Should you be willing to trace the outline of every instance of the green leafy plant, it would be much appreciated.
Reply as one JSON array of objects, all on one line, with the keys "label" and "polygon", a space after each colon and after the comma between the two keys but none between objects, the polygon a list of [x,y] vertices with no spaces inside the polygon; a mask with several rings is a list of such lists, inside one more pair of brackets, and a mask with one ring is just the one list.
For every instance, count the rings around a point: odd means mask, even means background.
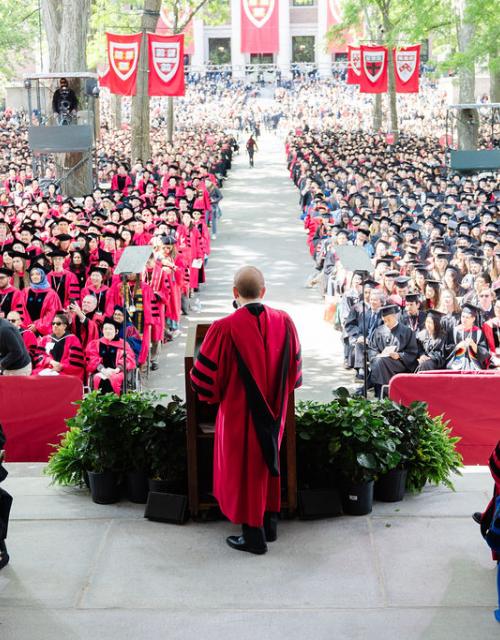
[{"label": "green leafy plant", "polygon": [[88,464],[85,454],[86,445],[86,441],[78,427],[71,427],[66,433],[61,434],[62,438],[59,445],[51,445],[56,449],[50,456],[47,466],[44,469],[44,474],[48,475],[52,477],[52,483],[64,486],[83,486],[85,483],[85,475]]},{"label": "green leafy plant", "polygon": [[402,433],[398,426],[392,424],[384,413],[384,404],[380,402],[373,402],[361,396],[350,396],[346,389],[341,388],[334,392],[339,406],[339,429],[334,433],[329,445],[329,449],[335,465],[344,477],[351,481],[358,483],[371,481],[379,475],[397,467],[401,460],[401,455],[398,450],[402,437]]},{"label": "green leafy plant", "polygon": [[407,487],[410,491],[420,492],[427,482],[438,485],[443,484],[454,491],[453,483],[450,478],[451,474],[460,474],[460,470],[463,466],[462,457],[455,447],[460,438],[451,436],[451,431],[443,420],[443,416],[431,417],[428,413],[426,404],[422,402],[415,402],[410,405],[409,409],[415,421],[419,427],[418,444],[413,453],[408,460],[408,472]]}]

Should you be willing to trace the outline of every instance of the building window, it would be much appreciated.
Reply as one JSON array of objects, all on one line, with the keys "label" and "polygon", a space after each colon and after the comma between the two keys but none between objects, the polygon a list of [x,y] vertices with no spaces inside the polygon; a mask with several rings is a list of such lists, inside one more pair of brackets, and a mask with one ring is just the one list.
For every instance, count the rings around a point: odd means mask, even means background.
[{"label": "building window", "polygon": [[293,0],[293,6],[295,7],[299,7],[306,6],[308,7],[317,5],[316,4],[316,0]]},{"label": "building window", "polygon": [[292,36],[292,61],[296,63],[315,63],[315,36]]},{"label": "building window", "polygon": [[209,38],[209,63],[218,65],[231,63],[231,49],[230,38]]},{"label": "building window", "polygon": [[273,64],[274,60],[274,57],[272,53],[268,53],[266,54],[251,54],[250,57],[250,63],[253,64]]}]

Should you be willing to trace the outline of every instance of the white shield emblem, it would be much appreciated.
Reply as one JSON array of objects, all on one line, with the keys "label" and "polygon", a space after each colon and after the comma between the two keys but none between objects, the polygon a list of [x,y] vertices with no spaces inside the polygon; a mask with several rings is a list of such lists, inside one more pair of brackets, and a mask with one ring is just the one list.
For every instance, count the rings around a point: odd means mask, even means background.
[{"label": "white shield emblem", "polygon": [[359,77],[361,73],[361,51],[358,49],[352,49],[350,55],[351,67],[353,72]]},{"label": "white shield emblem", "polygon": [[385,63],[385,51],[365,51],[363,54],[363,68],[370,82],[375,83],[379,79],[383,72]]},{"label": "white shield emblem", "polygon": [[275,5],[275,0],[243,0],[243,7],[247,17],[255,27],[262,28],[269,20],[273,12]]},{"label": "white shield emblem", "polygon": [[109,45],[110,49],[110,63],[115,72],[121,80],[125,81],[129,79],[136,69],[138,61],[138,43],[121,43],[110,41]]},{"label": "white shield emblem", "polygon": [[328,0],[331,14],[335,22],[335,24],[342,22],[342,10],[340,4],[340,0]]},{"label": "white shield emblem", "polygon": [[396,67],[397,73],[401,81],[404,83],[408,82],[412,77],[415,72],[417,63],[417,51],[408,51],[400,50],[396,52]]},{"label": "white shield emblem", "polygon": [[154,67],[158,75],[164,83],[168,83],[176,73],[179,67],[180,59],[180,44],[177,42],[170,43],[158,41],[152,41],[152,54]]}]

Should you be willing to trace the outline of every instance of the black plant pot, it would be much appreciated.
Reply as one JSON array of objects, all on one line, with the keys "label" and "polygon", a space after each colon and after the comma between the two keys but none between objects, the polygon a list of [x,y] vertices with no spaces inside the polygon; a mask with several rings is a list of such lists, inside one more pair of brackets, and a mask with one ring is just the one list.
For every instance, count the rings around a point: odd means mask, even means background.
[{"label": "black plant pot", "polygon": [[408,469],[393,469],[379,478],[375,484],[374,495],[376,500],[384,502],[395,502],[403,500],[406,486],[406,481],[408,473]]},{"label": "black plant pot", "polygon": [[110,504],[118,502],[120,498],[120,488],[118,474],[112,471],[108,471],[99,473],[88,471],[88,475],[92,500],[98,504]]},{"label": "black plant pot", "polygon": [[135,503],[146,504],[149,490],[147,474],[145,472],[137,471],[129,471],[126,475],[126,495],[131,502]]},{"label": "black plant pot", "polygon": [[357,483],[344,479],[341,486],[341,493],[343,510],[346,515],[365,515],[371,513],[373,505],[374,485],[374,480],[363,483]]},{"label": "black plant pot", "polygon": [[337,489],[307,490],[298,490],[298,511],[300,519],[313,519],[333,517],[342,515],[342,508],[339,493]]}]

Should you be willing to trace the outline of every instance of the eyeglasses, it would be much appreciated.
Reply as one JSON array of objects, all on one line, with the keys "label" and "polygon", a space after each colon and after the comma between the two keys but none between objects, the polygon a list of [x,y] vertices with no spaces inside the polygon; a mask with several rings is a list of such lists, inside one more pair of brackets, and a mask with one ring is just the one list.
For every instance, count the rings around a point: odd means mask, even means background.
[{"label": "eyeglasses", "polygon": [[52,322],[52,325],[55,326],[61,326],[65,323],[59,322]]}]

